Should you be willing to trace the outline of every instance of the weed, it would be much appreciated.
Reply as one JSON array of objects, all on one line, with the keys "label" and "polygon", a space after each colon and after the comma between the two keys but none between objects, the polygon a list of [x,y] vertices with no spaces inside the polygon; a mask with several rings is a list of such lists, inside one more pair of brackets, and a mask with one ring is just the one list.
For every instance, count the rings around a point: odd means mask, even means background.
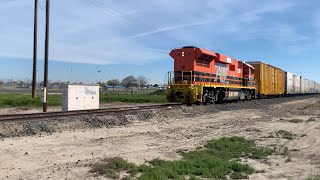
[{"label": "weed", "polygon": [[255,171],[255,173],[265,173],[267,171],[263,170],[259,170]]},{"label": "weed", "polygon": [[320,180],[320,174],[313,174],[309,175],[306,179],[307,180]]},{"label": "weed", "polygon": [[280,138],[292,140],[296,137],[296,134],[294,134],[290,132],[284,130],[280,130],[276,132],[277,137]]},{"label": "weed", "polygon": [[285,162],[286,163],[291,162],[291,157],[288,157]]},{"label": "weed", "polygon": [[300,119],[290,119],[292,120],[287,120],[288,122],[293,123],[302,123],[304,121]]},{"label": "weed", "polygon": [[113,158],[107,158],[103,160],[103,163],[99,164],[95,164],[90,171],[92,173],[97,173],[103,175],[104,175],[109,178],[115,179],[119,179],[119,172],[122,171],[131,171],[131,173],[138,168],[137,167],[137,166],[131,163],[129,163],[121,158],[119,157],[115,157]]},{"label": "weed", "polygon": [[[182,156],[184,156],[186,153],[187,152],[189,151],[185,149],[180,149],[176,151],[176,153]],[[196,150],[202,149],[201,148],[201,147],[197,147]]]},{"label": "weed", "polygon": [[[249,175],[256,171],[248,165],[233,161],[230,159],[238,159],[241,157],[260,159],[272,154],[272,150],[264,148],[256,147],[253,141],[245,139],[241,137],[230,137],[228,138],[223,138],[216,140],[209,141],[203,148],[185,153],[182,160],[170,161],[155,159],[149,162],[150,166],[143,165],[137,166],[119,158],[109,159],[103,163],[93,166],[91,172],[93,172],[105,175],[110,178],[119,178],[119,172],[124,171],[131,174],[130,177],[133,177],[144,180],[148,179],[184,179],[188,177],[191,179],[207,178],[212,179],[225,179],[229,174],[232,179],[248,178]],[[137,177],[136,174],[132,174],[132,172],[141,172],[141,176]]]},{"label": "weed", "polygon": [[316,121],[316,118],[314,117],[309,118],[306,122],[312,122]]},{"label": "weed", "polygon": [[275,136],[274,135],[271,135],[267,136],[267,138],[275,138]]},{"label": "weed", "polygon": [[158,158],[157,158],[155,159],[154,159],[148,162],[150,164],[153,166],[157,166],[165,164],[167,162],[164,160],[162,160]]},{"label": "weed", "polygon": [[299,149],[292,149],[290,150],[294,152],[301,151]]},{"label": "weed", "polygon": [[230,177],[232,179],[248,179],[249,178],[247,174],[245,174],[237,172],[233,172]]},{"label": "weed", "polygon": [[306,137],[307,135],[308,134],[303,134],[299,137]]},{"label": "weed", "polygon": [[283,149],[283,153],[282,151],[281,155],[288,156],[289,155],[289,151],[288,147],[286,147]]}]

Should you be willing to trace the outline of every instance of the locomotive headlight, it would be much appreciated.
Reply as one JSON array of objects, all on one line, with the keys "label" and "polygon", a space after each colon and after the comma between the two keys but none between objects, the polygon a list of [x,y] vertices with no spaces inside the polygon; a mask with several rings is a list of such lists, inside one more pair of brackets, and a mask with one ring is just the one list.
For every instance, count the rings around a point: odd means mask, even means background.
[{"label": "locomotive headlight", "polygon": [[168,86],[168,89],[172,88],[170,87],[172,86]]}]

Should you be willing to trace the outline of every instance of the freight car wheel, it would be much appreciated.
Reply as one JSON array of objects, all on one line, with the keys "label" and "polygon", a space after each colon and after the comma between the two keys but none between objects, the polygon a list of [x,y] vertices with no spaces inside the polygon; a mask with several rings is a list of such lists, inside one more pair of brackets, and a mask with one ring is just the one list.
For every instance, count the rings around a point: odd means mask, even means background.
[{"label": "freight car wheel", "polygon": [[211,100],[208,99],[210,99],[209,95],[210,97],[208,90],[206,90],[202,97],[202,104],[205,105]]}]

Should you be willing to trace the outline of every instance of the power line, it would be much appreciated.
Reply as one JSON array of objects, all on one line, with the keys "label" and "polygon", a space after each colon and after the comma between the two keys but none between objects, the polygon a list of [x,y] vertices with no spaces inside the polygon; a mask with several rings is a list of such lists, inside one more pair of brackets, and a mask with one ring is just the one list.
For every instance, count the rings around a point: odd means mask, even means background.
[{"label": "power line", "polygon": [[119,11],[113,8],[105,8],[105,6],[103,3],[96,0],[95,0],[90,3],[97,7],[101,8],[107,13],[118,20],[128,24],[132,24],[136,25],[139,29],[144,31],[145,32],[149,32],[149,31],[154,32],[156,33],[150,33],[151,36],[155,36],[169,40],[176,43],[180,45],[184,45],[188,44],[188,43],[184,41],[178,40],[175,38],[162,31],[151,26],[138,21],[137,20],[124,15]]},{"label": "power line", "polygon": [[[145,24],[136,20],[133,20],[132,18],[132,22],[134,23],[138,22],[139,23],[143,26],[147,27],[148,28],[152,31],[152,29],[155,33],[164,34],[162,35],[169,37],[167,38],[171,38],[181,43],[187,44],[187,42],[178,40],[173,37],[170,35],[166,33],[165,32],[155,28],[154,26]],[[121,12],[115,9],[110,7],[110,9],[120,14],[122,14]],[[122,15],[125,17],[130,20],[131,19],[127,17],[129,16]],[[138,23],[137,25],[139,25]],[[153,34],[152,32],[151,34]]]},{"label": "power line", "polygon": [[[108,13],[108,14],[117,19],[127,24],[133,24],[137,26],[140,30],[146,31],[150,31],[150,29],[145,27],[146,26],[142,26],[136,23],[135,21],[125,17],[122,15],[120,15],[112,11],[112,10],[101,7],[99,8],[103,8],[105,10],[104,12]],[[182,43],[174,39],[166,37],[163,36],[158,34],[158,36],[159,37],[166,38],[179,44]],[[105,6],[101,3],[96,1],[97,2],[92,2],[92,4],[97,6],[98,8],[100,3],[101,6]],[[157,35],[157,34],[151,34],[153,35]],[[154,31],[156,30],[151,30]]]}]

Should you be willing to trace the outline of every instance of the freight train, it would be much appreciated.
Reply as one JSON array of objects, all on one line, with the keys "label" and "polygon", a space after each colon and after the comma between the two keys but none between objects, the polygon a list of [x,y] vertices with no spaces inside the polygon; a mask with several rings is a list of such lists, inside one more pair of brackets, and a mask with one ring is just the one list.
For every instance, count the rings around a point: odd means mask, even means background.
[{"label": "freight train", "polygon": [[199,103],[205,104],[210,103],[221,102],[227,100],[237,100],[241,101],[264,97],[285,96],[289,95],[306,94],[320,93],[320,84],[302,77],[265,63],[258,61],[247,62],[235,59],[229,56],[192,46],[189,46],[178,49],[174,49],[170,52],[170,56],[174,59],[174,71],[168,73],[168,83],[167,100],[170,102],[179,102],[188,104]]}]

